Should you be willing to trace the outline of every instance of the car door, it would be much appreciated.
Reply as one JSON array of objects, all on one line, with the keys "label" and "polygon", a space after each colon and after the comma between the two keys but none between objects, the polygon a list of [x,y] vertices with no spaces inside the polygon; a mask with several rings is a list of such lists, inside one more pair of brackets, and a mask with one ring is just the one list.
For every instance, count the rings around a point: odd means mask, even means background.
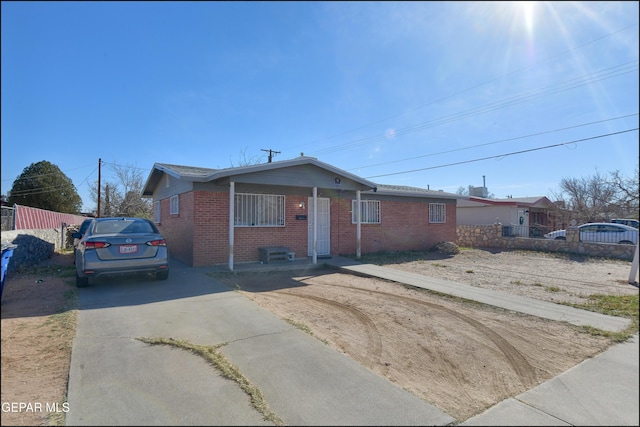
[{"label": "car door", "polygon": [[580,227],[580,241],[585,242],[597,242],[599,237],[598,229],[598,225],[585,225]]},{"label": "car door", "polygon": [[600,236],[600,242],[609,243],[616,243],[625,240],[629,240],[625,236],[625,232],[622,228],[615,225],[601,225],[599,230]]}]

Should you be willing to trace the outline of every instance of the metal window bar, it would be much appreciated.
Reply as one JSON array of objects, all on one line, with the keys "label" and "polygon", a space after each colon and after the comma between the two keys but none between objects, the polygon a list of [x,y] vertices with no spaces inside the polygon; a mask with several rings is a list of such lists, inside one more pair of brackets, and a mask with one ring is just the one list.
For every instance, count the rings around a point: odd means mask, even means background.
[{"label": "metal window bar", "polygon": [[250,194],[240,193],[235,195],[235,211],[234,225],[240,227],[262,227],[285,226],[284,216],[285,195]]},{"label": "metal window bar", "polygon": [[170,214],[174,215],[179,214],[179,195],[175,195],[170,197]]},{"label": "metal window bar", "polygon": [[[361,217],[360,219],[362,224],[380,224],[380,201],[374,200],[361,200],[361,210],[360,208]],[[356,212],[356,205],[357,201],[353,199],[352,204],[352,223],[357,223]]]},{"label": "metal window bar", "polygon": [[154,204],[154,222],[156,223],[160,223],[161,209],[160,201],[156,201]]},{"label": "metal window bar", "polygon": [[429,223],[446,223],[446,205],[441,203],[429,203]]}]

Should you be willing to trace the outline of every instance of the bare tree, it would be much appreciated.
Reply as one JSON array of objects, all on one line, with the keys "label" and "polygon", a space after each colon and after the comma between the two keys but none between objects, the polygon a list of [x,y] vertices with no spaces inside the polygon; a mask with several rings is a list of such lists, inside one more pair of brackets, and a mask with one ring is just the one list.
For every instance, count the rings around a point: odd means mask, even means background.
[{"label": "bare tree", "polygon": [[637,166],[632,177],[623,177],[618,170],[611,172],[612,185],[616,188],[617,192],[616,203],[621,209],[621,217],[638,219],[640,206],[640,170]]},{"label": "bare tree", "polygon": [[[115,174],[116,180],[103,183],[101,193],[101,216],[120,216],[152,218],[152,203],[150,199],[142,198],[142,193],[144,185],[144,178],[141,169],[128,165],[114,165],[110,166]],[[93,201],[97,204],[97,181],[90,191],[90,195]]]},{"label": "bare tree", "polygon": [[113,169],[121,185],[120,190],[121,197],[119,207],[119,215],[138,217],[152,218],[152,203],[150,199],[142,198],[142,194],[145,181],[142,172],[142,170],[129,165],[122,166],[116,165],[112,165]]},{"label": "bare tree", "polygon": [[618,171],[611,173],[609,178],[597,172],[592,176],[580,178],[563,178],[560,183],[560,191],[554,194],[555,199],[562,202],[566,208],[572,212],[572,216],[578,223],[597,222],[607,222],[616,217],[629,217],[638,218],[638,172],[634,178],[623,178]]},{"label": "bare tree", "polygon": [[[261,159],[265,156],[260,154],[251,156],[247,155],[247,147],[241,150],[240,159],[237,166],[245,166],[257,164],[261,164]],[[236,167],[231,159],[230,161],[231,167]]]},{"label": "bare tree", "polygon": [[[101,197],[100,216],[106,217],[116,215],[120,201],[119,202],[120,197],[117,191],[117,183],[112,181],[106,181],[101,183]],[[93,210],[93,214],[97,214],[97,206],[98,194],[97,189],[98,185],[98,181],[95,181],[94,184],[89,191],[91,199],[96,205]]]}]

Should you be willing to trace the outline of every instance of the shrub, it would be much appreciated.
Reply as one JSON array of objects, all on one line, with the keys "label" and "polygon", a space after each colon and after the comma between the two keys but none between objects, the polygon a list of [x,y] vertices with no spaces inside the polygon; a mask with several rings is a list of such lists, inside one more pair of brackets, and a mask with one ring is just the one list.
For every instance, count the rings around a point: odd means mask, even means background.
[{"label": "shrub", "polygon": [[444,254],[451,255],[457,254],[461,251],[460,250],[456,243],[450,242],[446,242],[442,241],[444,242],[439,242],[434,245],[433,250],[435,250],[439,252]]}]

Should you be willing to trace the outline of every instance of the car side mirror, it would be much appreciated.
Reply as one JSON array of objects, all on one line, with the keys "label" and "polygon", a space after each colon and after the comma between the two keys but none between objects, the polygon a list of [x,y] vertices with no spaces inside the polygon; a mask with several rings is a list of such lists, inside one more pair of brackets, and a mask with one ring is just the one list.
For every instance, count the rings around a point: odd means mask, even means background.
[{"label": "car side mirror", "polygon": [[82,234],[79,232],[74,232],[70,235],[74,238],[80,239],[82,238]]}]

